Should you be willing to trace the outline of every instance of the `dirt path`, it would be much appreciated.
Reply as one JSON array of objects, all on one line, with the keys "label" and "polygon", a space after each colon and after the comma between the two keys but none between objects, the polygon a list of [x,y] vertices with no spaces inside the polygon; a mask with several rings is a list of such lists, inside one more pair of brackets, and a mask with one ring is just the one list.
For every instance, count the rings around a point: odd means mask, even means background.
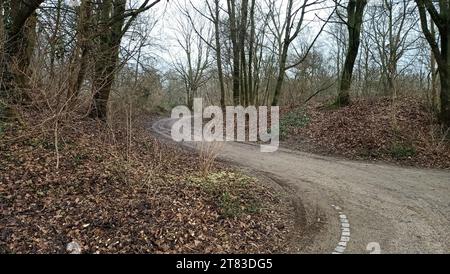
[{"label": "dirt path", "polygon": [[[335,251],[342,253],[369,253],[367,245],[380,246],[382,253],[450,253],[450,172],[445,171],[408,168],[379,164],[343,160],[283,149],[275,153],[261,153],[258,146],[247,144],[229,142],[224,144],[221,150],[221,159],[230,161],[258,172],[262,172],[273,179],[289,187],[290,191],[303,203],[308,223],[323,222],[322,228],[305,239],[301,253],[329,253]],[[153,125],[153,130],[165,138],[170,138],[170,130],[173,120],[164,118]],[[319,219],[323,214],[324,218]]]}]

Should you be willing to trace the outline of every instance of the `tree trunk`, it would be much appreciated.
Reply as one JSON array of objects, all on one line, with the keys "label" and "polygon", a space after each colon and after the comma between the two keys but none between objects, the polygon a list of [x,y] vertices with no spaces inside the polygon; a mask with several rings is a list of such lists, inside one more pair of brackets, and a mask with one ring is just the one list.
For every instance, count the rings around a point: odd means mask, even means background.
[{"label": "tree trunk", "polygon": [[113,13],[111,18],[115,19],[111,26],[101,33],[98,42],[97,54],[98,56],[95,62],[94,69],[93,91],[94,95],[93,105],[91,110],[90,117],[106,121],[107,115],[107,106],[111,90],[114,82],[116,69],[119,59],[119,54],[122,35],[122,31],[125,21],[124,15],[125,11],[126,0],[118,0],[110,1],[105,0],[101,7],[101,20],[106,27],[109,22],[111,9]]},{"label": "tree trunk", "polygon": [[35,11],[44,0],[22,0],[20,1],[11,1],[8,8],[3,4],[4,17],[7,18],[4,31],[5,41],[1,58],[0,70],[1,79],[0,90],[0,97],[4,98],[9,101],[17,103],[22,103],[30,99],[24,91],[26,87],[28,71],[32,53],[34,48],[35,31],[36,23]]},{"label": "tree trunk", "polygon": [[59,41],[59,36],[61,21],[61,12],[63,1],[64,0],[58,0],[57,2],[56,13],[55,26],[53,30],[52,36],[50,39],[50,78],[53,79],[54,77],[54,70],[56,55],[57,46],[56,45]]},{"label": "tree trunk", "polygon": [[[431,0],[415,0],[418,7],[421,25],[425,36],[430,46],[438,66],[441,90],[440,97],[440,112],[438,116],[441,123],[447,127],[450,127],[450,46],[450,7],[448,1],[439,1],[439,12]],[[438,43],[429,28],[428,24],[427,13],[430,15],[432,22],[437,26],[440,36],[440,48]]]},{"label": "tree trunk", "polygon": [[249,101],[247,71],[247,62],[246,58],[245,45],[247,33],[247,29],[248,7],[248,0],[242,0],[241,7],[241,15],[240,28],[239,41],[240,55],[242,75],[241,90],[242,96],[241,103],[247,107]]},{"label": "tree trunk", "polygon": [[441,48],[442,52],[441,56],[442,60],[441,63],[441,67],[439,67],[440,77],[441,90],[440,95],[440,108],[439,119],[446,127],[450,127],[450,23],[447,18],[447,25],[442,29],[441,36]]},{"label": "tree trunk", "polygon": [[279,99],[285,75],[285,69],[287,61],[287,59],[288,43],[285,42],[282,55],[281,57],[277,80],[274,95],[272,102],[272,106],[277,106],[279,102]]},{"label": "tree trunk", "polygon": [[[430,93],[431,99],[431,107],[432,111],[436,114],[439,114],[440,104],[439,96],[439,91],[437,87],[437,80],[438,72],[436,68],[436,60],[434,54],[432,50],[430,50],[430,63],[431,85],[431,95]],[[433,22],[431,22],[430,27],[431,34],[434,38],[436,35],[435,28]]]},{"label": "tree trunk", "polygon": [[353,72],[355,61],[357,57],[360,43],[360,38],[361,28],[363,21],[363,17],[364,9],[367,3],[367,0],[350,0],[347,7],[347,12],[348,20],[347,25],[349,37],[349,43],[346,58],[343,69],[341,79],[339,93],[337,100],[337,105],[342,106],[348,105],[350,102],[350,96],[349,91],[350,91]]},{"label": "tree trunk", "polygon": [[450,99],[448,94],[450,93],[450,78],[449,80],[450,75],[448,73],[447,71],[440,72],[440,78],[441,94],[440,99],[441,103],[440,110],[440,116],[439,114],[440,121],[448,127],[450,127]]},{"label": "tree trunk", "polygon": [[234,0],[227,0],[230,24],[230,35],[232,44],[233,58],[233,99],[234,105],[240,105],[240,52],[238,42],[237,26],[236,17],[236,8]]},{"label": "tree trunk", "polygon": [[[277,80],[274,95],[271,106],[277,106],[279,102],[279,99],[285,75],[288,52],[290,44],[292,40],[291,35],[292,26],[291,22],[293,19],[292,13],[293,4],[294,0],[289,0],[287,4],[286,19],[286,27],[285,32],[284,43],[282,43],[281,56],[279,56],[279,68]],[[302,13],[302,18],[304,14],[304,7]]]},{"label": "tree trunk", "polygon": [[215,31],[215,40],[216,58],[218,73],[219,82],[220,90],[220,101],[221,107],[224,111],[226,106],[225,97],[225,92],[224,79],[222,61],[222,54],[220,40],[220,13],[219,0],[215,0],[215,17],[214,21]]},{"label": "tree trunk", "polygon": [[79,8],[78,12],[77,39],[75,47],[72,53],[71,59],[71,63],[69,85],[67,93],[68,108],[72,108],[76,102],[85,77],[86,72],[88,64],[88,56],[90,48],[90,37],[89,33],[90,23],[89,19],[92,15],[92,7],[90,1],[86,0],[83,0]]},{"label": "tree trunk", "polygon": [[254,83],[253,73],[252,69],[254,56],[254,51],[255,49],[254,44],[256,32],[255,19],[255,0],[252,0],[251,4],[250,13],[250,29],[249,50],[248,71],[248,84],[249,104],[251,105],[255,105]]}]

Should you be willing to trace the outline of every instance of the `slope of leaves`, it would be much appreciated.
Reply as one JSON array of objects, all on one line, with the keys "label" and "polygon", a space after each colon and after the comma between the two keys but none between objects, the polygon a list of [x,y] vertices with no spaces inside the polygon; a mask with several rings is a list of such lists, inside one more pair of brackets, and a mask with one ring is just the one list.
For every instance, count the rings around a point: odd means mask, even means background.
[{"label": "slope of leaves", "polygon": [[[220,175],[207,178],[199,177],[196,155],[156,141],[145,130],[133,129],[133,140],[131,149],[126,153],[124,142],[126,133],[116,130],[112,131],[100,123],[89,121],[72,121],[60,127],[58,138],[60,168],[56,169],[55,135],[51,128],[41,127],[38,132],[30,132],[30,128],[11,126],[6,129],[0,140],[0,253],[65,253],[67,244],[74,241],[80,244],[84,253],[206,253],[285,252],[287,235],[292,224],[288,220],[290,209],[286,202],[275,193],[255,181],[233,171],[224,171],[225,167],[216,166],[214,172]],[[239,214],[229,214],[225,210],[230,205],[223,205],[225,195]],[[39,124],[40,118],[30,118],[29,124]]]},{"label": "slope of leaves", "polygon": [[[302,127],[290,127],[286,144],[295,145],[298,149],[328,154],[340,155],[356,159],[370,159],[397,162],[402,164],[426,167],[450,168],[450,144],[443,136],[443,131],[419,98],[399,98],[393,103],[391,98],[355,99],[350,106],[337,109],[328,107],[318,103],[310,105],[305,110],[309,119],[309,123]],[[282,116],[293,111],[289,109],[284,109]]]}]

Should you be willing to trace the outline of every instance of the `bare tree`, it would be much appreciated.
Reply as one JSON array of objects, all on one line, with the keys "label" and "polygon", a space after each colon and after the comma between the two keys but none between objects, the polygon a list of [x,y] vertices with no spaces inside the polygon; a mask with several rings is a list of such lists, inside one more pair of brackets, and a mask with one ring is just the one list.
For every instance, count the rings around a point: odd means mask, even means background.
[{"label": "bare tree", "polygon": [[[440,101],[439,97],[440,93],[439,89],[437,87],[437,80],[439,71],[437,69],[436,64],[436,60],[433,52],[431,49],[430,54],[430,65],[431,87],[431,107],[433,111],[437,114],[439,114],[440,106]],[[436,35],[435,26],[433,22],[430,22],[430,32],[432,36],[432,37],[436,37]]]},{"label": "bare tree", "polygon": [[198,13],[204,18],[208,21],[212,23],[214,27],[214,44],[205,37],[203,37],[202,33],[197,29],[196,22],[195,23],[193,17],[187,8],[182,9],[184,15],[188,17],[196,34],[200,37],[207,46],[215,52],[216,66],[217,70],[217,74],[220,90],[220,104],[223,110],[225,109],[226,103],[226,90],[225,88],[222,55],[223,51],[221,41],[222,43],[221,32],[221,10],[223,9],[220,4],[220,0],[214,0],[213,2],[214,6],[211,6],[210,1],[205,1],[208,13],[202,11],[191,2],[190,3],[194,10]]},{"label": "bare tree", "polygon": [[[364,9],[367,4],[367,0],[349,0],[346,9],[346,14],[347,18],[346,20],[340,16],[342,21],[347,25],[348,35],[348,47],[345,62],[343,68],[340,84],[339,92],[337,100],[337,105],[342,106],[348,105],[350,102],[350,96],[349,92],[350,90],[355,62],[358,54],[360,42],[361,27],[363,22],[363,17]],[[336,5],[341,5],[340,3],[336,2]]]},{"label": "bare tree", "polygon": [[238,38],[238,29],[239,27],[237,22],[236,7],[236,2],[233,0],[227,0],[228,13],[229,17],[229,25],[231,42],[232,46],[233,58],[232,57],[233,63],[233,101],[236,106],[240,103],[240,91],[241,93],[240,86],[241,88],[240,81],[241,74],[240,69],[240,52],[241,54],[240,46]]},{"label": "bare tree", "polygon": [[90,113],[90,117],[106,120],[107,114],[107,105],[111,89],[113,85],[116,70],[118,66],[120,45],[124,35],[129,29],[138,15],[143,12],[147,11],[162,0],[156,0],[152,2],[146,0],[136,9],[126,10],[126,0],[102,0],[96,6],[96,14],[99,26],[101,27],[101,31],[95,42],[96,57],[94,67],[94,72],[92,88],[94,95],[93,105]]},{"label": "bare tree", "polygon": [[409,50],[413,49],[418,38],[410,39],[410,34],[416,25],[417,21],[412,15],[414,10],[409,1],[406,0],[394,2],[393,0],[383,0],[382,5],[374,5],[369,8],[370,12],[371,29],[368,33],[375,47],[377,57],[375,60],[378,64],[381,70],[382,82],[385,93],[397,97],[397,90],[395,85],[395,81],[398,75],[398,64],[401,59]]},{"label": "bare tree", "polygon": [[77,26],[76,43],[70,58],[70,72],[69,85],[67,89],[67,96],[68,106],[72,107],[78,96],[87,71],[88,61],[88,55],[91,48],[91,38],[93,37],[91,17],[92,17],[92,3],[88,0],[82,0],[80,7],[77,8],[78,17]]},{"label": "bare tree", "polygon": [[[441,92],[440,97],[440,106],[439,119],[445,126],[450,127],[450,46],[450,6],[449,1],[441,1],[437,4],[430,0],[415,0],[418,7],[422,29],[427,40],[431,48],[439,70]],[[438,30],[440,38],[440,46],[437,40],[428,27],[428,15],[431,20],[436,26]],[[438,5],[439,11],[436,6],[436,5]]]},{"label": "bare tree", "polygon": [[241,88],[240,93],[240,101],[242,105],[248,105],[249,98],[248,95],[248,78],[247,80],[248,75],[245,43],[247,38],[248,8],[248,0],[242,0],[241,5],[241,9],[240,16],[241,20],[239,24],[239,40],[238,45],[240,53],[240,68],[241,66],[240,84]]},{"label": "bare tree", "polygon": [[216,58],[218,75],[220,90],[220,102],[222,109],[225,109],[225,90],[223,70],[222,63],[222,52],[221,48],[220,29],[220,7],[219,0],[214,0],[214,10],[212,10],[208,3],[208,9],[210,10],[212,21],[214,25],[214,29],[215,45],[214,49],[216,53]]},{"label": "bare tree", "polygon": [[54,78],[56,53],[57,53],[57,45],[59,45],[60,32],[61,30],[62,12],[63,0],[57,0],[56,5],[56,17],[54,23],[54,25],[50,39],[50,63],[50,78]]},{"label": "bare tree", "polygon": [[[206,70],[210,67],[209,52],[210,47],[205,46],[204,38],[209,44],[211,41],[210,35],[204,33],[205,26],[203,26],[196,31],[201,35],[195,35],[195,33],[189,22],[183,22],[182,20],[178,20],[177,36],[176,40],[178,44],[182,49],[184,54],[184,58],[177,58],[174,64],[174,68],[182,79],[185,85],[186,91],[186,104],[189,108],[193,108],[193,99],[198,96],[198,89],[204,85],[208,81],[209,77]],[[209,33],[211,32],[207,31],[205,32]]]},{"label": "bare tree", "polygon": [[[320,1],[309,1],[307,0],[301,1],[299,5],[296,0],[288,0],[285,12],[275,12],[275,2],[271,1],[270,3],[273,28],[272,32],[273,32],[278,43],[278,74],[275,88],[272,103],[272,105],[278,105],[279,100],[281,93],[283,82],[285,78],[286,71],[295,67],[304,60],[313,46],[319,36],[322,32],[325,25],[329,21],[330,17],[326,20],[318,33],[298,61],[288,65],[288,56],[291,45],[299,35],[304,26],[305,15],[307,14],[309,8],[322,2]],[[284,19],[280,20],[281,14],[284,14]]]},{"label": "bare tree", "polygon": [[6,98],[18,102],[20,102],[29,97],[22,91],[26,84],[26,76],[31,57],[34,40],[32,34],[35,30],[36,22],[35,11],[44,0],[10,0],[6,1],[2,1],[2,6],[6,24],[4,26],[4,42],[2,54],[0,58],[0,75],[1,79],[0,90],[0,97]]}]

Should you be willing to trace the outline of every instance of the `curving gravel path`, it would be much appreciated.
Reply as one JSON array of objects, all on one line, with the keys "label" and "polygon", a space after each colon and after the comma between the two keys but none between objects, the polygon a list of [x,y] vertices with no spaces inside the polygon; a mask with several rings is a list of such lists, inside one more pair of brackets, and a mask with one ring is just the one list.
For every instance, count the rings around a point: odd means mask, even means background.
[{"label": "curving gravel path", "polygon": [[[300,253],[368,253],[375,245],[380,253],[450,253],[450,172],[446,171],[410,168],[338,159],[283,149],[273,153],[261,153],[258,146],[243,143],[227,142],[222,146],[220,158],[248,168],[256,172],[262,172],[289,187],[290,191],[304,206],[307,224],[321,223],[318,229],[312,230],[303,241]],[[163,138],[170,138],[170,129],[174,119],[162,119],[153,124],[152,129]],[[346,227],[345,223],[351,223],[351,238],[344,238],[343,232]],[[191,147],[196,145],[183,143]]]}]

